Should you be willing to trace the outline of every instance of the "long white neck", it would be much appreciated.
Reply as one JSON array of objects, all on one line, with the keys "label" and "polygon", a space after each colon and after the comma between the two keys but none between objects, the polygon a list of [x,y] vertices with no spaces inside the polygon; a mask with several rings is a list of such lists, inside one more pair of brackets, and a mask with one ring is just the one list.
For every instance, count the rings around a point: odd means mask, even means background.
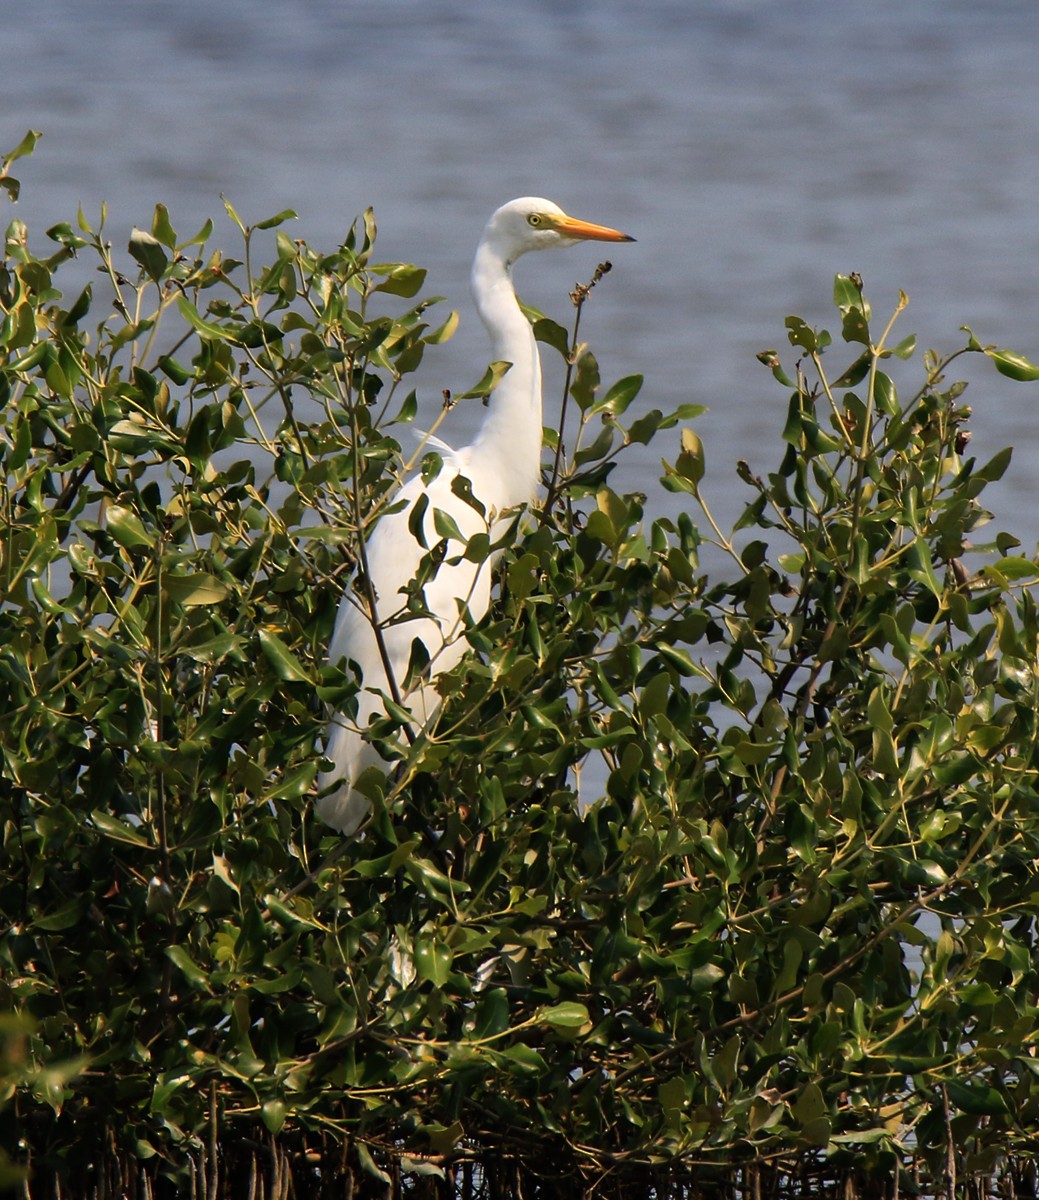
[{"label": "long white neck", "polygon": [[537,488],[542,446],[542,387],[540,358],[531,326],[519,307],[512,282],[510,263],[492,241],[484,240],[478,248],[471,275],[472,292],[479,313],[492,341],[492,361],[504,361],[513,364],[490,397],[489,408],[472,448],[474,461],[482,463],[481,475],[494,480],[495,495],[480,497],[500,510],[531,500]]}]

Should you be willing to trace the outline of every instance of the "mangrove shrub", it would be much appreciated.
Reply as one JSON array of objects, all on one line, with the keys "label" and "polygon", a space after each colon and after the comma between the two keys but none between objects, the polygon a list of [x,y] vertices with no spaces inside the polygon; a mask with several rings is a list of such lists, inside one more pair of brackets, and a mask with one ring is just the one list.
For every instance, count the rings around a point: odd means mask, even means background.
[{"label": "mangrove shrub", "polygon": [[[388,760],[363,837],[343,842],[313,817],[327,712],[350,706],[359,684],[348,664],[326,664],[324,650],[362,540],[408,470],[436,471],[436,444],[413,435],[416,369],[455,328],[412,265],[378,263],[370,211],[330,250],[291,238],[288,212],[249,224],[227,205],[226,249],[213,249],[213,224],[184,237],[163,205],[129,237],[86,215],[48,230],[41,253],[14,212],[12,166],[31,136],[2,165],[8,219],[0,277],[0,1124],[8,1182],[27,1171],[30,1194],[340,1195],[344,1186],[511,1196],[750,1185],[808,1172],[820,1189],[851,1178],[946,1191],[1028,1162],[1039,1117],[1036,1034],[1039,819],[1036,562],[1007,532],[985,542],[983,491],[1008,468],[1009,450],[984,463],[969,455],[969,409],[952,367],[965,354],[1024,380],[1039,374],[1025,359],[966,338],[952,355],[920,354],[892,319],[875,321],[857,277],[836,277],[834,337],[790,316],[783,350],[760,355],[788,402],[775,463],[738,463],[747,503],[733,531],[723,532],[707,504],[696,407],[656,408],[635,373],[604,387],[593,354],[560,323],[532,312],[540,340],[568,363],[564,437],[548,429],[542,501],[516,516],[489,615],[466,631],[472,652],[439,682],[444,707],[435,728],[419,733],[393,704],[369,731]],[[661,485],[642,496],[614,486],[616,463],[632,451],[663,456]],[[443,405],[493,403],[494,370]]]}]

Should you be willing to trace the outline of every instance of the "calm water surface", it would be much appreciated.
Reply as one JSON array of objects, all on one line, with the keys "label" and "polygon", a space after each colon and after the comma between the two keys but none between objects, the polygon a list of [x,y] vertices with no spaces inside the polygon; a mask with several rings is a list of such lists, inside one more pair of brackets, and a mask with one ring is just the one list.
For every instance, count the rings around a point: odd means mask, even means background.
[{"label": "calm water surface", "polygon": [[[961,324],[1039,360],[1039,205],[1039,72],[1035,67],[1039,12],[1033,0],[876,0],[868,5],[782,0],[509,0],[407,0],[157,1],[136,6],[115,0],[19,0],[6,6],[4,67],[0,82],[0,143],[10,147],[30,125],[45,133],[36,154],[20,171],[24,187],[18,213],[35,232],[109,202],[111,239],[119,244],[162,200],[182,234],[214,216],[224,245],[235,244],[219,198],[222,192],[252,221],[290,206],[300,214],[292,233],[330,247],[368,204],[376,207],[382,258],[416,261],[430,269],[429,287],[463,310],[463,326],[455,341],[423,364],[419,394],[433,412],[442,388],[462,389],[478,379],[487,356],[482,330],[468,307],[467,276],[472,249],[489,211],[515,194],[546,194],[577,215],[623,227],[639,239],[614,253],[615,271],[594,296],[583,326],[608,379],[637,371],[647,376],[643,403],[662,407],[693,399],[712,409],[699,425],[709,459],[709,494],[723,519],[735,517],[745,496],[732,467],[743,456],[760,472],[774,466],[787,397],[754,358],[760,348],[785,345],[782,319],[790,312],[833,327],[829,297],[834,272],[859,270],[877,313],[890,311],[901,287],[911,296],[901,329],[944,351],[961,344]],[[1012,471],[993,496],[1001,522],[1033,543],[1039,534],[1035,458],[1039,437],[1039,385],[1014,385],[973,362],[974,450],[984,458],[1008,443],[1017,447]],[[567,290],[596,263],[593,248],[525,261],[517,275],[525,298],[567,321]],[[665,445],[631,464],[621,484],[645,489]],[[446,436],[464,442],[469,415],[458,413]]]}]

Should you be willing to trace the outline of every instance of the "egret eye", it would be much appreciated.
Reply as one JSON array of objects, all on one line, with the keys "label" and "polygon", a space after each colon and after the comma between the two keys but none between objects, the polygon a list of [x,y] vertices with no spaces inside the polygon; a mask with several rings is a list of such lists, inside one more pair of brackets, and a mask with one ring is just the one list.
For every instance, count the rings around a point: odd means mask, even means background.
[{"label": "egret eye", "polygon": [[529,226],[536,228],[541,227],[543,223],[543,217],[537,213],[530,213],[527,218]]}]

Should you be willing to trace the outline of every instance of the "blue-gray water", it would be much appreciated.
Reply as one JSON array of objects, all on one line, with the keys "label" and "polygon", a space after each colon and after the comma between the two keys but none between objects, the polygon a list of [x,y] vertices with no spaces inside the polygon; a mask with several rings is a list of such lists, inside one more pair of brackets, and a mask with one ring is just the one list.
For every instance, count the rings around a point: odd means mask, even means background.
[{"label": "blue-gray water", "polygon": [[[646,404],[666,406],[693,399],[712,408],[698,426],[708,452],[710,494],[723,517],[735,516],[744,494],[731,466],[741,456],[763,471],[776,463],[786,397],[753,356],[765,346],[784,346],[783,317],[792,312],[834,327],[828,299],[834,272],[858,270],[878,313],[890,310],[901,287],[912,301],[899,328],[944,351],[961,344],[960,324],[1039,360],[1039,74],[1035,60],[1039,15],[1034,0],[880,0],[856,5],[825,0],[437,0],[278,0],[151,0],[18,0],[5,5],[0,144],[10,148],[30,126],[45,133],[34,158],[19,164],[24,190],[17,212],[35,232],[109,202],[109,234],[118,244],[163,201],[183,234],[213,215],[228,247],[234,233],[223,217],[222,192],[252,221],[290,206],[300,214],[292,233],[331,246],[369,203],[377,210],[382,258],[414,260],[430,268],[429,286],[463,311],[459,337],[423,364],[419,394],[434,411],[441,389],[474,383],[487,357],[482,331],[468,308],[467,271],[473,247],[489,211],[518,193],[546,194],[577,215],[619,226],[639,239],[612,254],[615,269],[586,312],[584,331],[599,354],[605,378],[643,372]],[[1039,537],[1034,460],[1039,437],[1039,385],[1015,385],[973,362],[974,451],[985,457],[1008,443],[1018,447],[1011,473],[993,494],[1004,526]],[[581,247],[523,263],[518,278],[525,298],[568,320],[567,290],[594,267],[595,250]],[[665,445],[625,480],[645,489]],[[460,414],[444,436],[464,442],[466,416]]]}]

